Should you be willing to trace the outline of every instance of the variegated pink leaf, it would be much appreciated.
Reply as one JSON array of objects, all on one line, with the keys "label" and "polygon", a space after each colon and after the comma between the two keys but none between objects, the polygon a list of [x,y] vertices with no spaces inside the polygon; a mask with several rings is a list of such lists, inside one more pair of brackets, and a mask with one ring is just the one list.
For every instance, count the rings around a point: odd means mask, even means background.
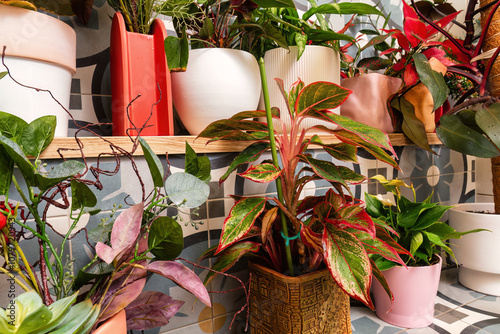
[{"label": "variegated pink leaf", "polygon": [[244,172],[239,174],[240,176],[259,183],[267,183],[273,181],[281,175],[282,171],[278,168],[276,168],[273,164],[269,163],[263,163],[256,166],[252,165]]},{"label": "variegated pink leaf", "polygon": [[211,303],[209,295],[205,287],[197,275],[191,270],[180,263],[175,261],[156,261],[146,266],[146,270],[153,272],[170,279],[184,289],[191,293],[203,302],[207,306],[211,307]]},{"label": "variegated pink leaf", "polygon": [[164,326],[168,324],[170,319],[174,316],[184,303],[184,301],[175,300],[171,297],[161,292],[155,291],[144,291],[126,308],[127,324],[127,330],[145,330]]},{"label": "variegated pink leaf", "polygon": [[372,270],[370,260],[363,246],[353,234],[329,224],[327,224],[324,230],[322,240],[324,251],[324,260],[332,276],[340,287],[349,295],[353,298],[362,302],[372,309],[375,309],[370,296],[370,291],[372,276]]},{"label": "variegated pink leaf", "polygon": [[139,203],[125,210],[118,216],[113,225],[110,241],[112,249],[116,249],[126,247],[134,245],[140,232],[142,218],[144,205],[143,203]]}]

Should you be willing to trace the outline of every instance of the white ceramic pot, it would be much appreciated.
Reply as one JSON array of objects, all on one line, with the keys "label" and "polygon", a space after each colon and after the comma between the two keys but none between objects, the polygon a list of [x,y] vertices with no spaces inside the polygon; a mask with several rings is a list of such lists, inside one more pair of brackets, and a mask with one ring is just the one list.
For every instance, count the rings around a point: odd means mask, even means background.
[{"label": "white ceramic pot", "polygon": [[375,308],[377,316],[384,321],[393,325],[405,328],[420,328],[429,326],[433,322],[434,316],[434,307],[438,289],[442,264],[442,260],[439,256],[439,263],[430,266],[408,267],[397,266],[383,272],[385,277],[394,296],[393,304],[379,282],[374,279],[373,289]]},{"label": "white ceramic pot", "polygon": [[[48,15],[25,9],[0,4],[0,54],[4,46],[6,54],[4,61],[15,80],[24,85],[50,91],[57,101],[69,111],[70,90],[72,77],[76,71],[76,35],[74,30],[65,23]],[[48,93],[21,86],[8,77],[4,77],[0,82],[0,111],[8,112],[22,118],[28,122],[45,115],[57,115],[56,136],[68,136],[68,114]],[[4,66],[0,63],[0,72],[7,70]]]},{"label": "white ceramic pot", "polygon": [[228,118],[239,112],[257,109],[261,93],[261,84],[258,63],[254,56],[247,52],[239,50],[216,48],[190,50],[188,66],[186,72],[172,73],[172,93],[174,105],[180,119],[190,134],[197,135],[208,125],[214,121]]},{"label": "white ceramic pot", "polygon": [[[283,80],[285,92],[288,92],[290,86],[300,78],[306,85],[318,81],[325,81],[340,84],[340,59],[339,55],[336,51],[329,47],[308,45],[299,60],[297,60],[298,50],[297,46],[291,46],[289,51],[283,48],[278,48],[267,51],[264,57],[269,94],[270,106],[279,108],[281,112],[281,120],[285,122],[287,131],[290,130],[289,124],[290,120],[284,99],[280,91],[279,87],[274,79],[279,78]],[[301,128],[308,128],[314,125],[325,125],[332,129],[337,128],[330,123],[310,118],[303,122]],[[258,109],[264,109],[264,102],[262,98]],[[280,132],[281,128],[275,122],[274,127],[276,131]],[[339,108],[335,108],[334,112],[339,113]]]},{"label": "white ceramic pot", "polygon": [[460,283],[470,289],[483,293],[496,296],[500,296],[500,215],[494,214],[494,203],[467,203],[460,204],[449,210],[449,225],[460,232],[476,229],[486,229],[492,232],[479,232],[465,235],[460,239],[452,241],[451,247],[460,266],[458,272],[458,279]]}]

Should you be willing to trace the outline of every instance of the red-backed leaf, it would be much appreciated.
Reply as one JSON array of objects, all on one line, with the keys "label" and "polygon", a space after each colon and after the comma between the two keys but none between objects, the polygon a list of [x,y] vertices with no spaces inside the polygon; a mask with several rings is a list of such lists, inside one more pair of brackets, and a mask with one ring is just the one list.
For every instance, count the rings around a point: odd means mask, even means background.
[{"label": "red-backed leaf", "polygon": [[[452,42],[448,39],[444,41],[443,40],[442,44],[449,56],[458,61],[459,63],[464,64],[470,64],[470,63],[472,52],[468,53],[465,53]],[[459,42],[463,47],[463,40],[457,40],[457,42]]]},{"label": "red-backed leaf", "polygon": [[353,298],[362,302],[373,310],[374,306],[370,296],[370,291],[372,276],[372,270],[370,260],[363,246],[353,234],[329,224],[327,224],[324,230],[322,240],[324,251],[324,260],[332,276],[340,287],[349,295]]},{"label": "red-backed leaf", "polygon": [[315,174],[324,179],[331,182],[336,182],[340,183],[345,186],[346,186],[345,180],[343,178],[336,165],[328,161],[315,159],[307,155],[302,155],[298,157],[303,161],[309,164],[312,168]]},{"label": "red-backed leaf", "polygon": [[264,210],[267,199],[258,197],[245,197],[235,203],[224,222],[222,232],[220,239],[219,246],[215,254],[217,254],[227,247],[240,240],[248,233],[254,224],[255,221]]},{"label": "red-backed leaf", "polygon": [[445,51],[439,48],[433,47],[422,52],[426,57],[429,61],[433,57],[439,60],[442,64],[446,66],[450,66],[455,65],[455,62],[453,61],[448,57],[447,56]]},{"label": "red-backed leaf", "polygon": [[238,175],[242,177],[259,183],[268,183],[273,181],[281,175],[282,171],[271,163],[263,163],[258,165],[252,165],[244,172]]},{"label": "red-backed leaf", "polygon": [[405,68],[405,70],[403,74],[403,79],[405,86],[411,86],[415,85],[418,81],[419,79],[418,74],[413,64],[408,64]]},{"label": "red-backed leaf", "polygon": [[[435,24],[444,29],[450,23],[459,15],[461,11],[456,12],[448,15],[441,19],[436,22],[435,23]],[[427,29],[427,38],[431,37],[438,32],[435,28],[428,24]]]},{"label": "red-backed leaf", "polygon": [[425,41],[427,34],[427,29],[425,24],[417,18],[418,19],[409,18],[404,19],[404,31],[407,38],[413,48],[416,48],[417,46]]},{"label": "red-backed leaf", "polygon": [[363,245],[368,254],[378,254],[390,261],[397,263],[403,266],[405,266],[404,262],[399,255],[398,251],[393,247],[387,243],[380,239],[369,234],[364,231],[351,231]]},{"label": "red-backed leaf", "polygon": [[240,153],[234,158],[224,175],[220,178],[219,182],[220,184],[226,180],[233,171],[237,169],[240,165],[248,163],[253,162],[259,158],[263,152],[267,150],[270,146],[270,143],[266,142],[257,142],[253,143],[247,147]]},{"label": "red-backed leaf", "polygon": [[371,218],[365,210],[361,210],[363,211],[358,211],[353,215],[346,216],[342,214],[342,219],[337,222],[337,224],[341,224],[348,228],[352,228],[361,231],[365,232],[369,235],[374,238],[376,234],[375,224],[373,222]]},{"label": "red-backed leaf", "polygon": [[314,249],[317,253],[321,254],[325,253],[324,252],[322,241],[322,235],[319,233],[314,232],[313,230],[306,225],[302,225],[302,227],[300,231],[300,236],[301,240],[304,244],[306,247]]},{"label": "red-backed leaf", "polygon": [[212,281],[216,276],[218,272],[225,272],[231,268],[241,257],[249,253],[257,253],[260,248],[260,244],[250,241],[244,241],[235,244],[231,246],[219,254],[217,259],[210,269],[215,271],[210,271],[205,278],[204,283],[206,285]]},{"label": "red-backed leaf", "polygon": [[412,7],[407,3],[404,0],[403,3],[403,9],[404,19],[414,19],[418,20],[418,16],[416,12],[413,7]]},{"label": "red-backed leaf", "polygon": [[127,330],[145,330],[164,326],[168,324],[170,319],[174,316],[184,303],[184,301],[175,300],[169,296],[161,292],[155,291],[143,291],[133,302],[128,305],[126,309],[127,325]]},{"label": "red-backed leaf", "polygon": [[396,29],[392,29],[388,30],[387,29],[383,29],[381,30],[387,33],[391,33],[393,37],[397,40],[400,47],[405,50],[408,51],[410,50],[410,44],[407,38],[400,30]]},{"label": "red-backed leaf", "polygon": [[250,119],[266,117],[266,112],[263,110],[253,110],[251,111],[245,111],[239,112],[232,116],[231,119],[233,120],[237,120]]},{"label": "red-backed leaf", "polygon": [[191,270],[179,262],[171,261],[156,261],[146,266],[146,270],[156,273],[171,280],[187,291],[191,293],[206,305],[211,308],[211,303],[209,295],[205,287],[197,275]]},{"label": "red-backed leaf", "polygon": [[295,110],[297,114],[313,109],[316,110],[322,110],[333,109],[337,107],[345,101],[352,91],[344,88],[336,84],[328,82],[317,82],[308,85],[302,89],[302,90],[299,94],[295,103]]},{"label": "red-backed leaf", "polygon": [[278,211],[278,207],[274,207],[268,211],[264,216],[262,220],[261,236],[262,242],[264,245],[266,242],[269,231],[271,231],[274,223],[277,217]]},{"label": "red-backed leaf", "polygon": [[411,253],[403,247],[396,242],[384,229],[384,228],[376,224],[376,230],[377,238],[394,249],[398,254],[404,254],[409,256],[412,257]]},{"label": "red-backed leaf", "polygon": [[376,265],[374,261],[370,258],[370,262],[372,266],[372,271],[373,275],[381,285],[384,289],[388,295],[391,301],[391,304],[394,299],[394,297],[387,281],[384,275],[383,274]]},{"label": "red-backed leaf", "polygon": [[399,71],[403,70],[406,66],[406,60],[403,58],[393,66],[394,71]]}]

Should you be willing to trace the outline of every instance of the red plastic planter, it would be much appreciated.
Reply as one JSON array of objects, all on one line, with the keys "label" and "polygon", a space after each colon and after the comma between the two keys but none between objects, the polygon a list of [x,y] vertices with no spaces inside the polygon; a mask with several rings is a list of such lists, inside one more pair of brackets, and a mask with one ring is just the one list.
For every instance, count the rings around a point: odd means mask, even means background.
[{"label": "red plastic planter", "polygon": [[[173,135],[173,113],[170,74],[167,64],[164,48],[164,41],[167,36],[166,30],[162,21],[157,19],[152,23],[151,34],[147,35],[127,31],[123,17],[120,13],[115,13],[112,23],[111,34],[110,56],[112,95],[112,106],[113,136],[123,136],[127,134],[127,129],[134,128],[143,128],[141,135],[150,136]],[[138,131],[130,130],[129,135],[136,135]]]}]

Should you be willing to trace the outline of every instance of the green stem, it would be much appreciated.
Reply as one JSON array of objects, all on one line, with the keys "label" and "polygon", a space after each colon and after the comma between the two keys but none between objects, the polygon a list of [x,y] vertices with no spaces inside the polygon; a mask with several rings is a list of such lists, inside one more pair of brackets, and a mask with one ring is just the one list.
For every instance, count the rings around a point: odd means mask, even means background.
[{"label": "green stem", "polygon": [[[268,128],[271,147],[271,152],[274,165],[279,169],[279,164],[277,154],[273,125],[271,110],[270,106],[268,89],[264,61],[261,57],[259,60],[259,66],[260,72],[265,106],[266,116]],[[291,277],[295,276],[294,271],[291,253],[290,245],[285,242],[285,249],[288,267]],[[288,238],[288,229],[286,217],[284,212],[280,210],[281,215],[282,227],[282,231],[285,238]],[[275,180],[276,184],[278,197],[278,199],[284,206],[282,187],[280,177]]]},{"label": "green stem", "polygon": [[0,272],[1,272],[7,275],[12,279],[14,279],[19,286],[26,291],[29,291],[33,289],[31,289],[25,285],[19,280],[11,273],[6,269],[2,267],[0,267]]}]

